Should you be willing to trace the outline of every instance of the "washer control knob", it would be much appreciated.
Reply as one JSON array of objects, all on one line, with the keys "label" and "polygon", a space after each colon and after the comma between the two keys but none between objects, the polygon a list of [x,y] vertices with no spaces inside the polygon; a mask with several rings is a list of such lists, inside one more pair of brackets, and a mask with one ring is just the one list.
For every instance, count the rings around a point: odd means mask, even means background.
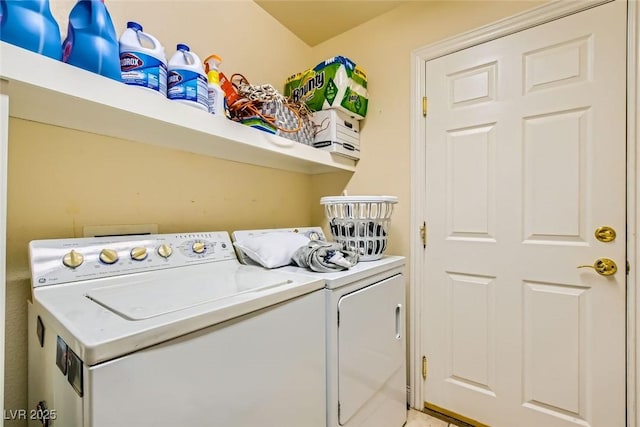
[{"label": "washer control knob", "polygon": [[115,250],[111,249],[104,249],[100,252],[99,257],[100,261],[101,261],[106,264],[113,264],[117,262],[119,258],[117,253]]},{"label": "washer control knob", "polygon": [[170,245],[165,244],[160,245],[157,250],[158,255],[164,258],[168,258],[172,255],[173,251],[173,250]]},{"label": "washer control knob", "polygon": [[131,259],[138,261],[142,261],[146,259],[148,255],[147,249],[143,247],[136,247],[132,249],[130,253]]},{"label": "washer control knob", "polygon": [[83,255],[79,253],[74,250],[70,250],[72,251],[64,255],[63,260],[62,260],[64,265],[70,268],[74,268],[74,269],[78,267],[83,263],[84,259]]},{"label": "washer control knob", "polygon": [[195,241],[197,242],[193,243],[192,248],[193,252],[197,253],[198,254],[202,254],[205,250],[205,243],[199,241]]}]

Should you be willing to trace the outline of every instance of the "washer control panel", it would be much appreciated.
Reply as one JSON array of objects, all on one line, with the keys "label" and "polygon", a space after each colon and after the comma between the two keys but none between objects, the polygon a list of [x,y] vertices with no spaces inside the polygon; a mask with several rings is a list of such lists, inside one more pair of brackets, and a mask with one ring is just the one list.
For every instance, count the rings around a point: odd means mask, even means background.
[{"label": "washer control panel", "polygon": [[197,233],[163,234],[131,236],[98,237],[86,238],[39,240],[30,242],[29,251],[32,275],[32,286],[37,287],[155,270],[236,259],[231,240],[227,232],[202,232]]}]

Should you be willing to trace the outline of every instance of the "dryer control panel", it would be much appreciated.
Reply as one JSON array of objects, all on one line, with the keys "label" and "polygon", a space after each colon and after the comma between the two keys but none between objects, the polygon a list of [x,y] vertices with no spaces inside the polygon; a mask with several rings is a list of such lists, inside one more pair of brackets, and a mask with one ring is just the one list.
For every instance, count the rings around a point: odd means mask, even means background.
[{"label": "dryer control panel", "polygon": [[65,239],[35,240],[29,243],[29,251],[32,275],[32,286],[37,287],[127,274],[213,262],[237,260],[228,232],[219,232],[190,233],[100,237]]}]

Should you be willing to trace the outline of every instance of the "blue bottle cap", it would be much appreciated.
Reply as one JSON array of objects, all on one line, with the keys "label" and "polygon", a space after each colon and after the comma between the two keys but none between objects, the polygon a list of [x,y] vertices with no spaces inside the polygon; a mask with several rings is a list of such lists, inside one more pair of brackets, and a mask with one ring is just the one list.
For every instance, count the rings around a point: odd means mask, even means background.
[{"label": "blue bottle cap", "polygon": [[188,51],[190,51],[190,49],[188,45],[184,44],[177,44],[177,50]]},{"label": "blue bottle cap", "polygon": [[135,22],[131,21],[127,22],[127,28],[132,29],[136,31],[143,31],[143,27],[139,24]]}]

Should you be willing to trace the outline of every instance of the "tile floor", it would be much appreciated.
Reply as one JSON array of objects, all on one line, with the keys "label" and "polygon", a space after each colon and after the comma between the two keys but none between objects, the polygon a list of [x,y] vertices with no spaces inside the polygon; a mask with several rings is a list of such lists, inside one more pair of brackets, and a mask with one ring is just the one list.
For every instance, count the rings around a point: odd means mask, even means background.
[{"label": "tile floor", "polygon": [[447,422],[418,411],[413,409],[408,412],[408,419],[405,427],[456,427],[456,425],[447,423]]}]

